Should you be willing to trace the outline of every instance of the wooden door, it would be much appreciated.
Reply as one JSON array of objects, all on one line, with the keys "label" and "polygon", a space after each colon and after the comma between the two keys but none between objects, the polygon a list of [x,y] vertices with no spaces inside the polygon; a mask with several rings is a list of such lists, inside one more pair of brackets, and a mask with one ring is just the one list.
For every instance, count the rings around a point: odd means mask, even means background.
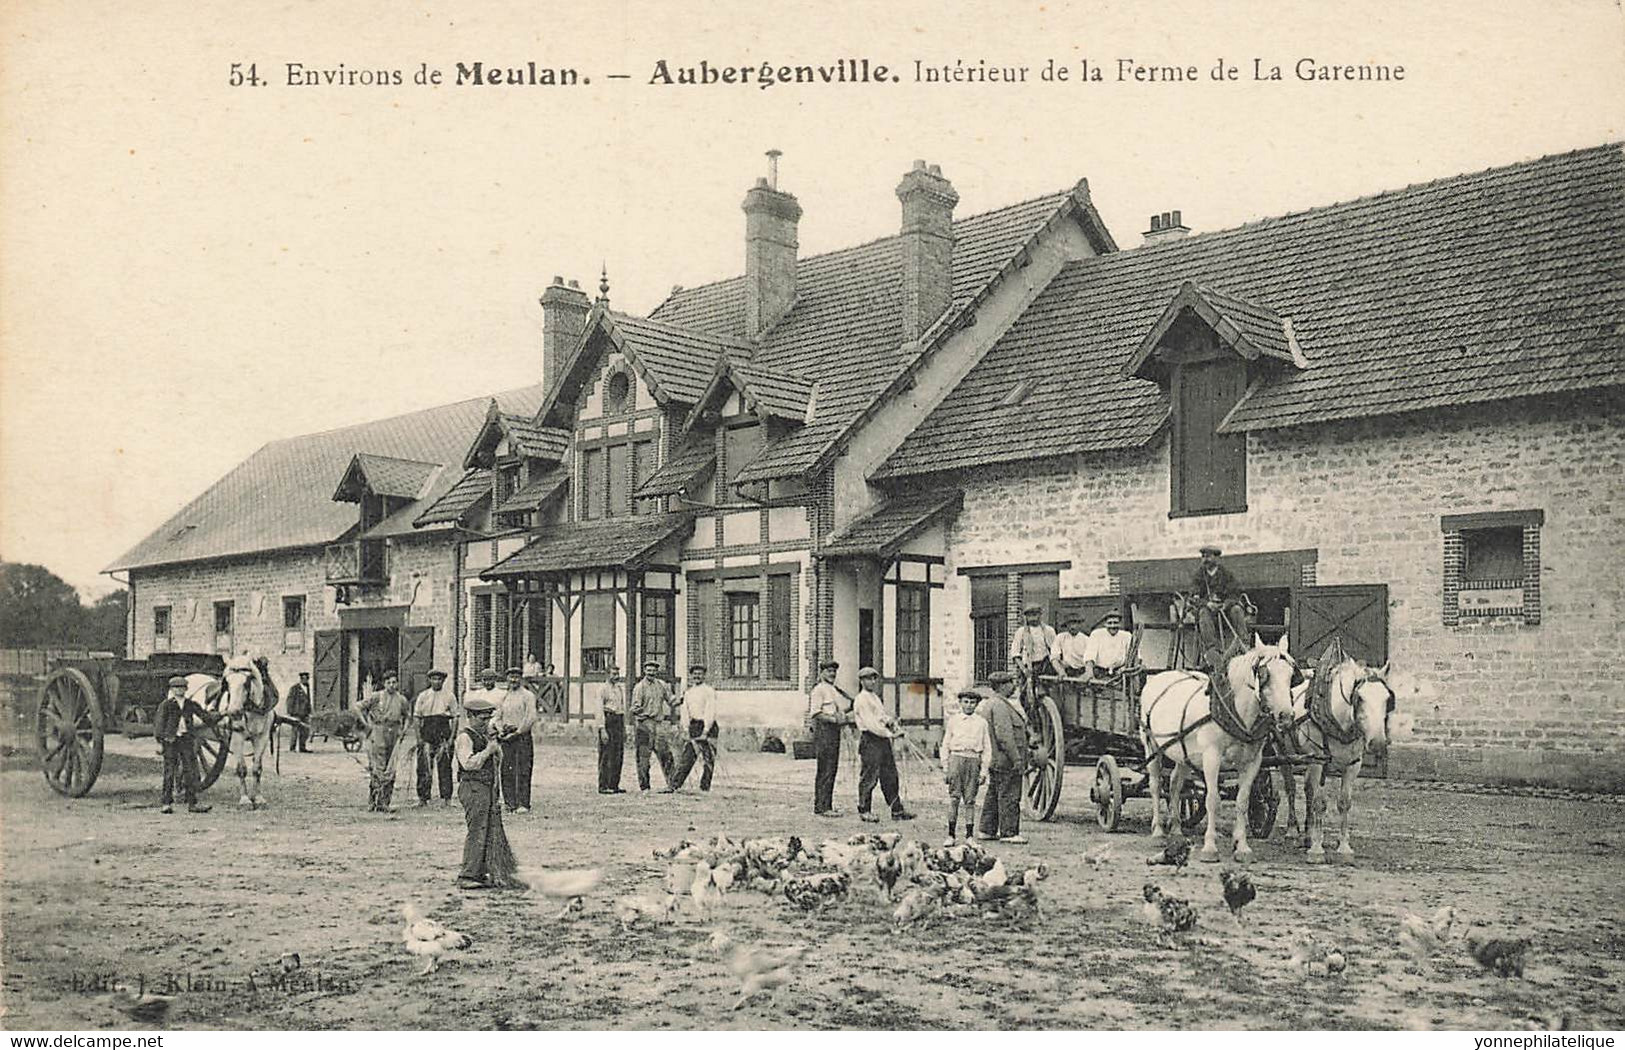
[{"label": "wooden door", "polygon": [[314,632],[313,653],[313,693],[312,697],[313,711],[336,711],[344,707],[343,684],[344,633],[340,630],[319,630]]},{"label": "wooden door", "polygon": [[1292,613],[1290,631],[1290,650],[1301,663],[1312,664],[1332,637],[1340,637],[1345,652],[1368,665],[1379,665],[1388,661],[1388,596],[1386,584],[1297,587],[1292,591]]},{"label": "wooden door", "polygon": [[402,692],[409,697],[415,697],[420,690],[427,687],[427,674],[433,667],[433,645],[434,629],[430,627],[404,627],[398,631],[398,652],[397,667]]}]

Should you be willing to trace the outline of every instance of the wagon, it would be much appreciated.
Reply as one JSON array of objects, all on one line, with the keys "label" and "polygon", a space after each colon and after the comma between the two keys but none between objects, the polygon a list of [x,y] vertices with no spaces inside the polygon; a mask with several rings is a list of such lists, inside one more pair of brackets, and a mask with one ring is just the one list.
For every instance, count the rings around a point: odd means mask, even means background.
[{"label": "wagon", "polygon": [[[1125,668],[1112,676],[1094,679],[1040,676],[1023,691],[1034,743],[1034,761],[1025,784],[1024,811],[1039,821],[1054,819],[1068,767],[1094,767],[1088,794],[1099,825],[1109,832],[1120,827],[1125,800],[1150,796],[1149,760],[1140,735],[1140,691],[1149,673],[1193,667],[1197,650],[1194,619],[1178,614],[1166,621],[1141,620],[1134,625]],[[1249,834],[1266,840],[1273,829],[1279,801],[1270,769],[1284,762],[1271,746],[1266,749],[1265,772],[1255,780],[1248,813]],[[1178,804],[1181,824],[1190,831],[1206,817],[1205,787],[1200,777],[1187,777]],[[1227,771],[1220,787],[1225,798],[1236,797],[1235,773]],[[1171,769],[1164,768],[1161,788],[1167,799]],[[1187,607],[1176,603],[1178,613]]]},{"label": "wagon", "polygon": [[[37,749],[44,777],[55,791],[68,797],[82,797],[92,789],[102,769],[106,733],[121,732],[131,736],[151,735],[156,708],[166,694],[168,680],[172,675],[202,673],[218,676],[224,672],[223,659],[217,654],[161,653],[142,661],[95,658],[58,661],[47,671],[39,692],[36,726]],[[212,785],[223,771],[229,755],[229,736],[224,726],[198,726],[196,736],[201,791]]]}]

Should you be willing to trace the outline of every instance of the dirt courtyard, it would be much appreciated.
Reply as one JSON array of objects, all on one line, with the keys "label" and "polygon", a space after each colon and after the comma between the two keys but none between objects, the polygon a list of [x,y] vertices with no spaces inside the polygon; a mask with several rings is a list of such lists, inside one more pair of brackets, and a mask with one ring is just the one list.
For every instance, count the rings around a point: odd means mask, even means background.
[{"label": "dirt courtyard", "polygon": [[[811,816],[812,762],[729,752],[712,794],[598,796],[590,748],[551,746],[538,750],[537,814],[508,818],[509,837],[525,865],[605,868],[604,883],[574,920],[532,895],[456,891],[463,827],[460,807],[405,808],[393,818],[366,813],[363,770],[333,743],[310,755],[282,755],[282,777],[267,777],[268,810],[239,812],[230,775],[208,793],[210,815],[157,812],[158,763],[150,741],[111,737],[101,781],[80,801],[52,795],[27,751],[8,753],[0,770],[3,858],[3,1026],[14,1030],[127,1027],[103,996],[106,980],[177,990],[167,1025],[188,1028],[1418,1028],[1625,1027],[1625,805],[1478,794],[1365,782],[1357,798],[1354,863],[1310,868],[1277,831],[1250,867],[1259,898],[1236,919],[1223,907],[1216,865],[1149,869],[1149,802],[1128,802],[1125,832],[1107,836],[1086,811],[1089,770],[1071,770],[1057,823],[1029,825],[1030,846],[993,846],[1012,869],[1047,863],[1039,918],[1025,926],[968,916],[897,930],[879,900],[845,899],[810,915],[779,899],[736,887],[709,920],[690,915],[624,933],[610,910],[616,895],[659,892],[665,866],[651,851],[702,836],[800,835],[808,844],[893,827],[934,847],[944,836],[945,802],[917,790],[915,823],[860,825],[851,800],[855,771],[842,768],[839,821]],[[1501,980],[1461,955],[1421,968],[1395,943],[1402,910],[1426,913],[1449,903],[1469,922],[1533,939],[1526,977]],[[745,943],[814,946],[795,983],[730,1011],[737,986],[706,943],[715,926]],[[401,946],[397,907],[406,900],[475,940],[467,956],[424,978]],[[1183,943],[1165,945],[1140,913],[1147,876],[1200,909],[1199,926]],[[1348,970],[1336,977],[1310,976],[1288,958],[1304,931],[1344,950]],[[1081,859],[1110,841],[1115,858],[1097,868]],[[278,980],[288,952],[301,958],[292,979]],[[414,801],[405,777],[396,802]]]}]

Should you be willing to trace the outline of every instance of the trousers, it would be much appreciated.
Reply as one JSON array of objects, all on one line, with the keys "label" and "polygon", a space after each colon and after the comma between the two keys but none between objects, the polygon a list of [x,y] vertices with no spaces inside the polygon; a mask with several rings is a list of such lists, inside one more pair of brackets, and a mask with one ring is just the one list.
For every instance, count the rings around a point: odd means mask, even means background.
[{"label": "trousers", "polygon": [[526,731],[502,741],[503,755],[500,774],[503,801],[509,810],[531,807],[531,787],[534,759],[534,742],[530,732]]},{"label": "trousers", "polygon": [[162,743],[163,778],[161,792],[161,803],[168,806],[174,802],[174,794],[178,788],[184,802],[189,805],[196,802],[199,779],[196,750],[190,738],[184,736],[172,741]]},{"label": "trousers", "polygon": [[1225,603],[1217,610],[1203,604],[1197,611],[1198,634],[1202,651],[1201,657],[1203,664],[1217,670],[1217,663],[1224,650],[1224,643],[1221,634],[1221,627],[1217,613],[1222,613],[1229,626],[1239,638],[1243,639],[1243,644],[1250,644],[1251,632],[1245,607],[1238,601],[1232,600]]},{"label": "trousers", "polygon": [[891,739],[865,732],[860,735],[859,747],[860,769],[858,784],[858,809],[860,813],[870,812],[873,790],[878,782],[884,799],[895,815],[905,810],[900,796],[898,771]]},{"label": "trousers", "polygon": [[382,811],[387,809],[391,804],[396,775],[394,752],[400,741],[401,732],[398,724],[374,726],[368,739],[370,776],[369,781],[369,811]]},{"label": "trousers", "polygon": [[605,712],[604,717],[603,737],[599,743],[598,760],[598,788],[602,791],[619,789],[624,760],[625,742],[625,717],[617,712]]},{"label": "trousers", "polygon": [[416,767],[417,797],[423,801],[429,801],[435,773],[438,774],[440,797],[444,800],[449,800],[453,794],[451,727],[449,716],[429,716],[424,719],[421,728]]},{"label": "trousers", "polygon": [[697,761],[703,761],[703,769],[700,782],[700,790],[710,791],[715,769],[718,727],[714,722],[709,732],[705,732],[705,723],[701,720],[688,720],[687,725],[687,738],[681,755],[676,764],[674,788],[681,788]]},{"label": "trousers", "polygon": [[1003,838],[1020,833],[1021,801],[1023,782],[1023,771],[1013,768],[994,768],[989,769],[987,789],[980,816],[979,831],[984,837]]},{"label": "trousers", "polygon": [[833,797],[840,756],[842,727],[835,723],[816,721],[814,725],[814,744],[816,761],[814,813],[822,813],[833,809]]},{"label": "trousers", "polygon": [[651,720],[638,720],[635,725],[635,759],[640,789],[649,790],[651,785],[650,763],[651,753],[658,759],[666,788],[673,788],[675,778],[674,759],[663,731],[664,726]]}]

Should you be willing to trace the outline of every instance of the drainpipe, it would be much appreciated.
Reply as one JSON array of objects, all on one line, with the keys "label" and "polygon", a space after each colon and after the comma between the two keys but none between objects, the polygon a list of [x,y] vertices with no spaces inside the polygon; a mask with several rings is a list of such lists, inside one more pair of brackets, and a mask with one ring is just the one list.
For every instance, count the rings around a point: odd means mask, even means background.
[{"label": "drainpipe", "polygon": [[453,636],[451,641],[453,694],[457,696],[457,689],[463,685],[462,671],[462,635],[463,601],[465,589],[462,577],[463,573],[464,543],[461,530],[454,529],[452,550],[453,572],[452,584]]}]

